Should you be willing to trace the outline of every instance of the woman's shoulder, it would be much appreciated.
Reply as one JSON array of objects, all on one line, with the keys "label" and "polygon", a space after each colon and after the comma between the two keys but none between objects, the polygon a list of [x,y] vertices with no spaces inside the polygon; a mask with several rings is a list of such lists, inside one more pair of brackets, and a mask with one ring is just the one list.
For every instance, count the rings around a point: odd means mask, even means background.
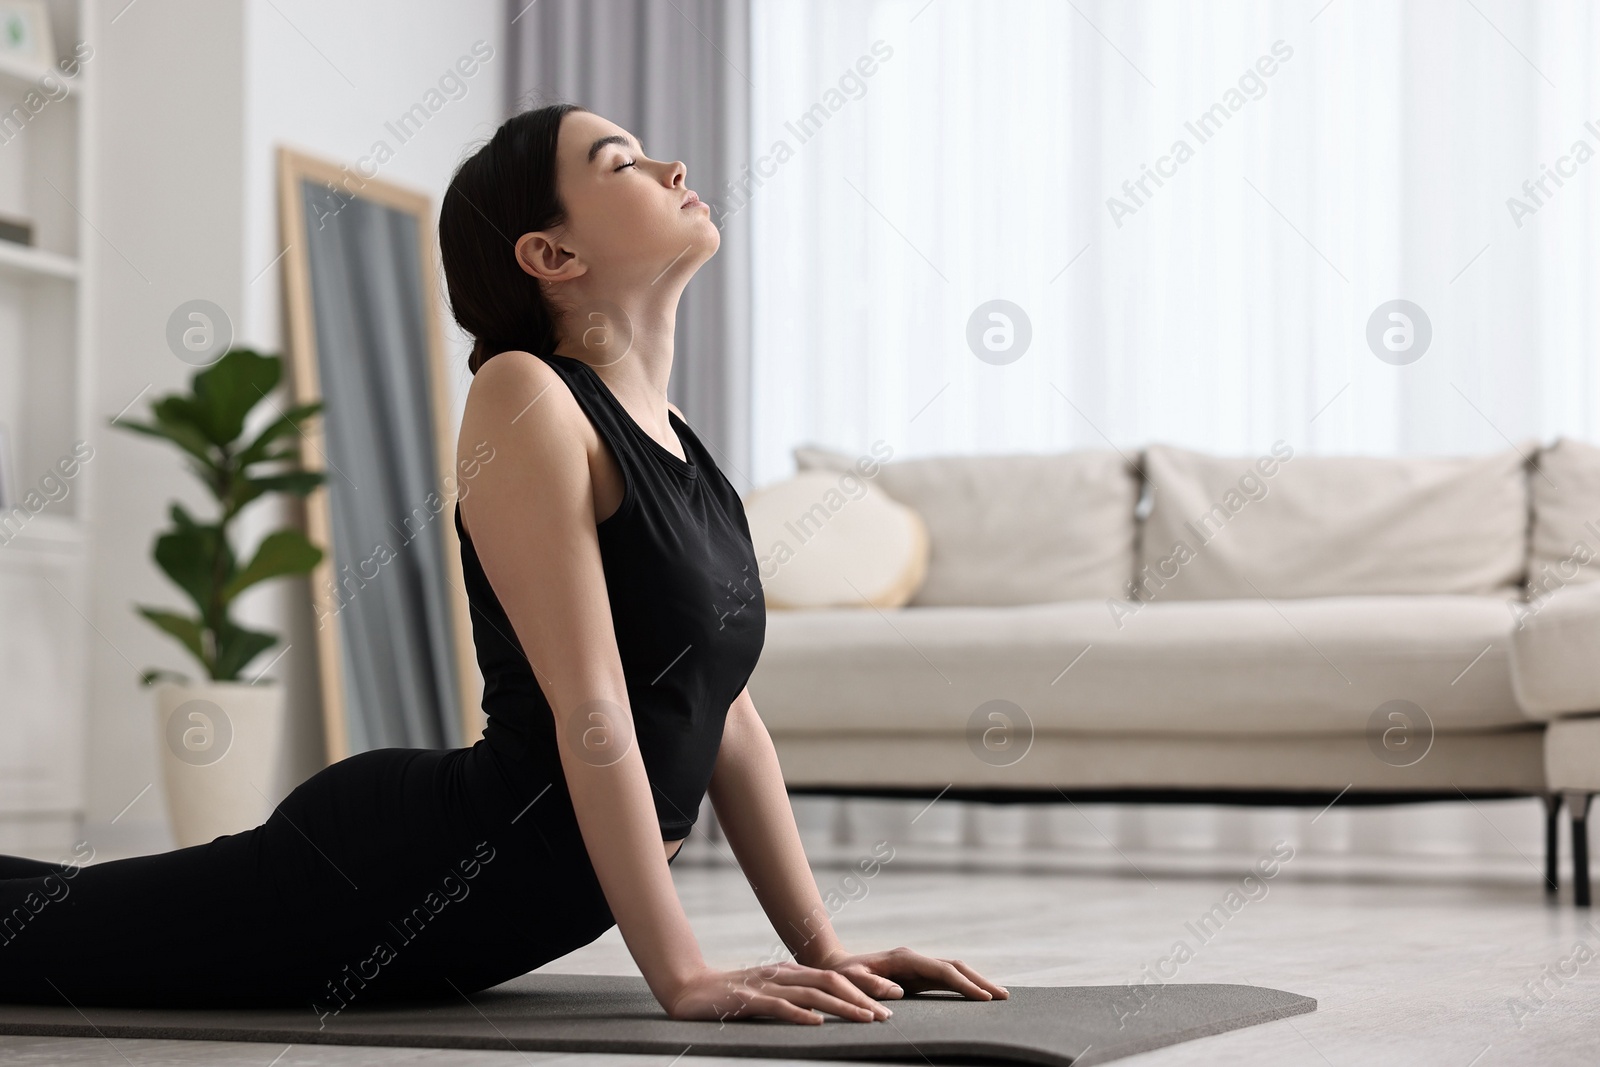
[{"label": "woman's shoulder", "polygon": [[464,431],[468,423],[504,426],[515,424],[520,427],[536,412],[542,418],[532,421],[549,422],[554,415],[563,428],[570,428],[574,417],[581,422],[586,422],[566,379],[550,362],[531,352],[520,350],[506,350],[484,362],[470,381],[462,415]]},{"label": "woman's shoulder", "polygon": [[547,360],[530,351],[518,349],[509,349],[496,354],[482,363],[470,380],[468,396],[494,393],[519,380],[541,380],[548,383],[561,377],[555,367]]},{"label": "woman's shoulder", "polygon": [[598,446],[592,425],[562,375],[547,361],[530,352],[509,349],[484,362],[472,378],[462,413],[456,449],[458,460],[491,449],[493,454],[509,454],[525,475],[537,477],[539,469],[546,464],[579,464],[587,470],[588,456]]}]

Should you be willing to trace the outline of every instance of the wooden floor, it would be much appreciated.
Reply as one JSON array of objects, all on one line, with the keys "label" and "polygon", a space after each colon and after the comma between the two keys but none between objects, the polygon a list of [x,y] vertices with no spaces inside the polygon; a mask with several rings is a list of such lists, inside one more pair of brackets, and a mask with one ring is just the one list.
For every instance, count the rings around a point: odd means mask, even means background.
[{"label": "wooden floor", "polygon": [[[1256,983],[1311,996],[1321,1004],[1316,1013],[1126,1058],[1129,1067],[1310,1064],[1319,1067],[1384,1064],[1490,1067],[1503,1064],[1586,1065],[1600,1064],[1600,918],[1544,898],[1531,872],[1371,880],[1285,867],[1273,880],[1243,887],[1244,903],[1203,943],[1187,926],[1240,887],[1244,873],[1162,874],[1132,857],[1122,871],[1012,868],[971,870],[904,851],[869,880],[847,882],[849,856],[814,857],[819,885],[845,898],[833,920],[848,947],[863,950],[907,945],[934,956],[959,957],[1005,985],[1127,984],[1185,939],[1194,952],[1171,981]],[[566,1060],[575,1065],[623,1064],[664,1067],[671,1056],[593,1056],[171,1041],[0,1037],[0,1063],[108,1067],[191,1064],[290,1067],[417,1064],[495,1067]],[[672,870],[709,962],[743,967],[768,959],[776,940],[741,873],[702,850]],[[566,972],[638,974],[615,928],[597,942],[545,969]],[[677,1066],[728,1067],[737,1060],[685,1056]]]}]

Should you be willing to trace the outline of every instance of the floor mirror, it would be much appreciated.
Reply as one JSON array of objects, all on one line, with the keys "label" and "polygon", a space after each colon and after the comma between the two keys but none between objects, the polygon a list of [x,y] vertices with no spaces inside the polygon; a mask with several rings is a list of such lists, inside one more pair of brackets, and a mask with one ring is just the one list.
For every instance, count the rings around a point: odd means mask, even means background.
[{"label": "floor mirror", "polygon": [[441,283],[428,196],[280,146],[278,170],[286,329],[296,399],[322,398],[324,411],[301,436],[304,465],[327,472],[325,483],[306,500],[308,536],[326,551],[311,580],[328,761],[381,747],[443,748],[469,745],[481,735],[480,682],[475,663],[453,510],[464,479],[456,455],[441,317]]}]

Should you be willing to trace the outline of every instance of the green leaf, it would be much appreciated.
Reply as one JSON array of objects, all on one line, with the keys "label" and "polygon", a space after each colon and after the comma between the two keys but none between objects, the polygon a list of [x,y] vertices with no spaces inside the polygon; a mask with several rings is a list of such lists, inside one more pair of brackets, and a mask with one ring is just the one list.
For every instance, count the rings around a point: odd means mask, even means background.
[{"label": "green leaf", "polygon": [[217,362],[193,377],[194,413],[202,423],[209,439],[220,446],[230,445],[240,436],[248,413],[278,385],[281,373],[281,359],[277,356],[267,356],[246,348],[234,348],[225,353]]},{"label": "green leaf", "polygon": [[107,420],[109,426],[116,428],[137,432],[169,440],[173,439],[168,430],[160,425],[136,422],[119,418],[112,418]]},{"label": "green leaf", "polygon": [[169,505],[169,515],[175,527],[181,531],[199,528],[205,525],[197,522],[187,511],[180,502],[174,501]]},{"label": "green leaf", "polygon": [[152,668],[143,672],[140,677],[141,685],[148,687],[165,678],[169,678],[180,683],[189,683],[189,677],[181,673],[158,668]]},{"label": "green leaf", "polygon": [[[180,640],[202,665],[206,667],[202,638],[203,626],[201,620],[179,615],[169,611],[139,605],[135,605],[139,612],[161,629]],[[149,685],[150,672],[146,672],[144,684]]]},{"label": "green leaf", "polygon": [[229,603],[248,587],[265,580],[276,577],[310,572],[322,558],[323,552],[311,544],[299,530],[285,529],[273,533],[263,540],[252,559],[223,589],[224,604]]},{"label": "green leaf", "polygon": [[197,524],[164,533],[157,539],[152,555],[156,563],[192,600],[204,619],[211,612],[217,577],[217,559],[220,552],[226,563],[221,569],[222,582],[230,581],[236,568],[230,549],[222,542],[219,527]]},{"label": "green leaf", "polygon": [[302,497],[306,496],[325,480],[324,472],[312,471],[293,471],[262,477],[242,477],[235,487],[233,495],[233,506],[229,518],[264,493],[273,492],[283,492]]},{"label": "green leaf", "polygon": [[216,467],[208,464],[203,464],[192,456],[186,456],[185,461],[189,466],[190,471],[207,489],[213,497],[218,496],[218,486],[220,482],[220,473]]},{"label": "green leaf", "polygon": [[[161,408],[168,400],[179,398],[165,398],[152,406],[157,412],[157,421],[154,425],[120,420],[109,420],[112,426],[161,438],[173,442],[186,451],[209,470],[215,469],[211,445],[202,431],[189,421],[175,421],[170,416],[171,408]],[[168,417],[161,414],[164,409],[168,412]]]},{"label": "green leaf", "polygon": [[[170,505],[172,528],[160,532],[152,549],[152,559],[198,608],[198,619],[152,608],[138,608],[150,621],[185,644],[214,680],[233,680],[250,660],[276,643],[277,636],[241,628],[228,619],[228,604],[245,590],[269,578],[308,573],[323,559],[323,552],[296,529],[278,531],[266,536],[242,572],[228,542],[228,523],[248,502],[273,491],[304,497],[326,481],[323,473],[298,469],[300,424],[324,410],[320,400],[297,404],[277,414],[243,449],[236,448],[250,414],[279,384],[283,371],[282,358],[247,348],[232,348],[213,364],[193,375],[189,392],[166,395],[151,403],[152,422],[109,420],[112,426],[171,441],[184,452],[187,464],[216,500],[220,513],[214,522],[199,522],[177,502]],[[248,469],[261,462],[288,466],[269,475],[252,478]],[[152,668],[140,676],[146,686],[162,676],[183,676]]]},{"label": "green leaf", "polygon": [[176,428],[188,428],[208,446],[227,443],[213,440],[205,410],[193,396],[181,394],[170,394],[159,398],[151,405],[159,423]]},{"label": "green leaf", "polygon": [[242,467],[276,457],[268,457],[265,450],[276,440],[290,434],[298,434],[301,424],[322,410],[322,401],[312,401],[289,409],[284,415],[267,426],[250,445],[238,453],[237,460]]},{"label": "green leaf", "polygon": [[213,678],[218,681],[235,681],[240,671],[256,656],[278,642],[275,634],[251,631],[225,620],[218,632],[218,651],[217,662]]},{"label": "green leaf", "polygon": [[325,481],[325,474],[320,471],[292,471],[259,478],[246,479],[249,483],[260,488],[264,492],[282,492],[304,497]]},{"label": "green leaf", "polygon": [[285,447],[280,451],[274,452],[252,461],[254,463],[285,462],[299,463],[300,458],[300,452],[297,446],[291,444]]}]

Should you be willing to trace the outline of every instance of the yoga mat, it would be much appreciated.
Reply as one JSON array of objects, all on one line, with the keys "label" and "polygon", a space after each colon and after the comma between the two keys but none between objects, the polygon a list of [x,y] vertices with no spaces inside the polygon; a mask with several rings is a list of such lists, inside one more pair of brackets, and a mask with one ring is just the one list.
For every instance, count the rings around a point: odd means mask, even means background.
[{"label": "yoga mat", "polygon": [[0,1033],[84,1037],[121,1037],[542,1051],[751,1056],[775,1058],[936,1060],[953,1058],[1054,1067],[1085,1067],[1155,1048],[1314,1011],[1316,1000],[1276,989],[1237,984],[1174,984],[1141,987],[1142,998],[1127,986],[1009,986],[1009,1000],[972,1001],[947,993],[925,993],[885,1002],[895,1013],[885,1021],[860,1023],[829,1017],[818,1027],[765,1019],[683,1021],[668,1019],[640,976],[530,974],[455,1001],[350,1007],[321,1019],[309,1009],[148,1009],[0,1004]]}]

